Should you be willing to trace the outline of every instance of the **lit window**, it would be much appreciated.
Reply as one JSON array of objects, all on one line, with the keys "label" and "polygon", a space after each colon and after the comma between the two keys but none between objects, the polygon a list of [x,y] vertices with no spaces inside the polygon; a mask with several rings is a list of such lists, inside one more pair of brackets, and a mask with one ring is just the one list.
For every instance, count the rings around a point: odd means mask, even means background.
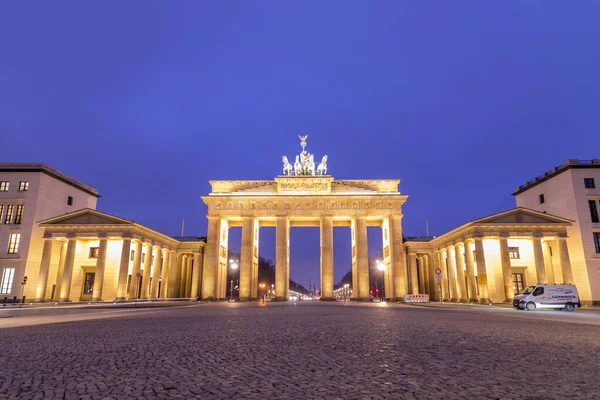
[{"label": "lit window", "polygon": [[0,204],[0,221],[2,221],[3,212],[5,207],[3,207],[5,206]]},{"label": "lit window", "polygon": [[600,253],[600,232],[594,232],[593,234],[595,247],[596,253]]},{"label": "lit window", "polygon": [[28,191],[29,186],[29,182],[27,181],[21,181],[19,185],[19,191]]},{"label": "lit window", "polygon": [[17,254],[18,252],[19,245],[21,233],[11,233],[9,239],[8,254]]},{"label": "lit window", "polygon": [[600,222],[597,209],[596,200],[588,200],[591,218],[591,222],[596,223]]},{"label": "lit window", "polygon": [[84,286],[83,290],[83,294],[85,294],[89,295],[93,293],[93,289],[95,278],[95,273],[91,272],[89,272],[85,274]]},{"label": "lit window", "polygon": [[539,197],[539,203],[541,204],[545,203],[545,201],[544,194],[540,194]]},{"label": "lit window", "polygon": [[99,251],[99,247],[90,247],[89,250],[89,258],[98,258]]},{"label": "lit window", "polygon": [[17,208],[15,216],[14,224],[21,224],[22,222],[22,218],[24,209],[24,205],[17,205]]},{"label": "lit window", "polygon": [[4,220],[4,224],[9,224],[11,223],[12,215],[14,210],[14,206],[12,205],[8,205],[6,215]]},{"label": "lit window", "polygon": [[73,204],[73,198],[72,196],[68,196],[67,201],[67,205],[72,206]]},{"label": "lit window", "polygon": [[11,291],[12,284],[14,278],[15,268],[4,268],[2,274],[2,279],[0,285],[0,294],[9,294]]},{"label": "lit window", "polygon": [[0,181],[0,191],[8,191],[9,187],[9,182],[7,181]]},{"label": "lit window", "polygon": [[509,258],[512,259],[520,259],[520,256],[519,247],[510,247],[508,248],[509,252]]},{"label": "lit window", "polygon": [[595,188],[595,183],[594,178],[584,178],[584,184],[585,188]]}]

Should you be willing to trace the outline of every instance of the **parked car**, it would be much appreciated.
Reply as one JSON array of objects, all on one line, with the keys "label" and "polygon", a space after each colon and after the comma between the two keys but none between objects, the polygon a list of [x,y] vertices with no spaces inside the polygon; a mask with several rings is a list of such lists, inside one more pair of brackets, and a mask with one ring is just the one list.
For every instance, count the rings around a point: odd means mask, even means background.
[{"label": "parked car", "polygon": [[560,285],[556,284],[541,284],[527,287],[520,295],[515,296],[512,305],[518,309],[525,309],[529,311],[533,311],[537,309],[552,309],[572,311],[577,307],[581,307],[581,304],[576,286],[571,284],[566,284]]}]

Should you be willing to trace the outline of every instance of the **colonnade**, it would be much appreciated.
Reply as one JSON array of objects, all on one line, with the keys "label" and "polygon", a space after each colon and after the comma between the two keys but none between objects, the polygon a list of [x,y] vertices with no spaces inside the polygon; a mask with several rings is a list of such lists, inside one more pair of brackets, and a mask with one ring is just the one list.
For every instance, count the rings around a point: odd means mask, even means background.
[{"label": "colonnade", "polygon": [[[107,297],[104,293],[108,291],[111,300],[165,298],[197,298],[200,292],[203,261],[201,251],[189,252],[178,251],[175,245],[166,246],[158,241],[145,240],[140,237],[109,238],[107,234],[100,233],[95,237],[79,237],[74,234],[67,234],[66,239],[54,237],[50,234],[45,236],[37,283],[35,301],[49,300],[48,285],[50,268],[53,260],[53,248],[56,241],[61,241],[58,259],[54,298],[62,303],[79,299],[79,294],[75,295],[71,292],[74,285],[73,279],[76,267],[87,268],[95,273],[91,301],[101,301]],[[89,251],[89,241],[98,241],[97,257],[89,258],[81,255]],[[112,257],[108,257],[108,242],[120,242],[120,249]],[[107,283],[107,276],[116,278]],[[118,262],[108,263],[109,258]],[[79,260],[76,266],[76,255]]]},{"label": "colonnade", "polygon": [[[420,292],[429,294],[431,299],[440,301],[492,303],[492,297],[500,298],[509,303],[514,297],[510,252],[508,243],[510,233],[501,233],[495,236],[477,236],[454,242],[445,243],[441,246],[435,246],[433,250],[415,250],[408,244],[408,254],[411,292],[415,294]],[[528,240],[532,247],[533,259],[532,271],[529,271],[530,284],[563,283],[573,283],[573,277],[565,234],[555,237],[533,234]],[[553,247],[558,249],[562,276],[555,276],[550,247],[551,242],[557,244]],[[484,240],[497,240],[499,249],[499,259],[493,255],[486,255]],[[496,296],[491,295],[489,280],[494,278],[495,268],[500,268],[502,279],[502,286],[494,285]],[[437,268],[441,271],[441,275],[436,274]]]},{"label": "colonnade", "polygon": [[320,226],[320,276],[322,300],[334,300],[333,228],[336,223],[351,227],[352,255],[353,298],[360,300],[368,300],[370,296],[368,254],[367,225],[382,226],[386,271],[384,276],[385,292],[389,298],[403,298],[407,292],[406,281],[406,271],[402,239],[401,215],[373,218],[363,216],[349,217],[341,219],[328,214],[324,214],[309,222],[287,215],[277,215],[266,220],[252,216],[228,219],[220,216],[208,215],[208,231],[203,274],[202,299],[225,299],[227,284],[227,240],[229,227],[233,224],[242,228],[239,281],[239,294],[241,300],[249,300],[258,298],[258,235],[261,226],[276,226],[275,281],[275,300],[286,300],[289,294],[290,266],[290,226]]}]

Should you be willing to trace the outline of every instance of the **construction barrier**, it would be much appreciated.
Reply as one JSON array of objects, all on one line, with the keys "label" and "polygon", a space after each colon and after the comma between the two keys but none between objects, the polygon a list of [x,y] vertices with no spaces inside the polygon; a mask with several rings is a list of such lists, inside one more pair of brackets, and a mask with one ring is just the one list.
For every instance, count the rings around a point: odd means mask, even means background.
[{"label": "construction barrier", "polygon": [[429,295],[427,294],[414,294],[412,295],[405,295],[404,298],[404,302],[407,303],[428,303],[429,301]]}]

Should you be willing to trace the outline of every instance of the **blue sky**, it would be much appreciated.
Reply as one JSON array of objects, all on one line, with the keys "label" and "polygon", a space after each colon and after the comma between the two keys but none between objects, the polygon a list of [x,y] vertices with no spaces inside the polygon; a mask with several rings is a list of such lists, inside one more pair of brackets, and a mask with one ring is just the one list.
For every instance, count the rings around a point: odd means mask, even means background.
[{"label": "blue sky", "polygon": [[[513,207],[513,188],[569,158],[599,158],[600,53],[598,49],[600,2],[519,1],[326,1],[282,2],[132,1],[4,2],[0,6],[0,126],[3,162],[44,162],[100,190],[98,209],[134,220],[170,235],[180,234],[181,218],[186,218],[186,234],[205,235],[207,210],[199,197],[209,192],[209,179],[271,179],[281,172],[281,155],[294,156],[300,150],[297,134],[309,134],[307,150],[318,155],[329,154],[329,171],[336,179],[401,178],[400,190],[410,196],[404,210],[404,230],[406,235],[424,235],[426,217],[432,234],[440,234],[471,219]],[[318,229],[292,229],[291,277],[301,282],[318,281]],[[349,230],[335,229],[336,280],[349,269]],[[261,254],[274,257],[274,228],[261,233]],[[381,248],[380,232],[368,230],[372,254]],[[231,247],[239,249],[239,230],[233,230]]]}]

